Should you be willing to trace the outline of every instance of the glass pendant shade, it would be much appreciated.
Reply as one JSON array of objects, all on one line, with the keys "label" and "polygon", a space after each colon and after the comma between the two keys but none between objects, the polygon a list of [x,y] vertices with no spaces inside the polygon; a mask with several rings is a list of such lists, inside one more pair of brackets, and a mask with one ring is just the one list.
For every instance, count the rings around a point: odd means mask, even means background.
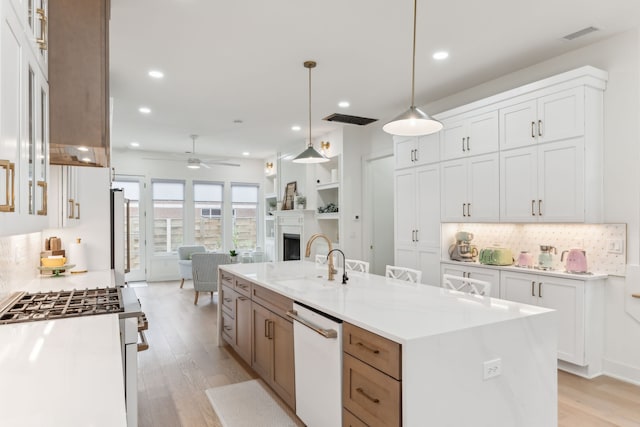
[{"label": "glass pendant shade", "polygon": [[443,127],[442,123],[430,117],[425,113],[413,105],[408,110],[384,125],[383,130],[389,134],[401,136],[418,136],[431,134],[440,131]]}]

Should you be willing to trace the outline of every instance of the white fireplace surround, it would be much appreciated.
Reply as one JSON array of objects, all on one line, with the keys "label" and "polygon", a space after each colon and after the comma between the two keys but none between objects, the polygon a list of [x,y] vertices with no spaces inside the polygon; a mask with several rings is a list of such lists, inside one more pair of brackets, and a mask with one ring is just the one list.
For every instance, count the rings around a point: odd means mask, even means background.
[{"label": "white fireplace surround", "polygon": [[[283,244],[284,234],[300,234],[300,249],[301,259],[304,259],[304,252],[306,243],[313,234],[317,232],[317,226],[315,218],[315,211],[311,210],[289,210],[285,211],[277,211],[273,212],[275,219],[275,228],[276,261],[283,261]],[[314,259],[316,253],[328,253],[328,248],[323,240],[319,240],[313,244],[310,259]]]}]

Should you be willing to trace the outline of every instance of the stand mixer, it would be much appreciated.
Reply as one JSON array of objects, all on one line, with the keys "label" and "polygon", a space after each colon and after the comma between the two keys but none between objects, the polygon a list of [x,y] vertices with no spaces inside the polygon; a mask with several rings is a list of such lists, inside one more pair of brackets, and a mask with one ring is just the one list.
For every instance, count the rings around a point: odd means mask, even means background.
[{"label": "stand mixer", "polygon": [[460,231],[455,236],[456,242],[449,247],[449,255],[451,260],[466,262],[473,262],[477,260],[478,254],[478,250],[476,246],[469,243],[473,240],[474,235],[468,232]]}]

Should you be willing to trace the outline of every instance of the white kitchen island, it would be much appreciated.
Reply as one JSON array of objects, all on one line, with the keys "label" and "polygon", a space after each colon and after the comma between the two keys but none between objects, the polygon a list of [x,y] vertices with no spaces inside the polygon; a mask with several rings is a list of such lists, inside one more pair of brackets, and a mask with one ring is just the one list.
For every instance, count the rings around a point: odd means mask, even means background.
[{"label": "white kitchen island", "polygon": [[[226,265],[220,267],[222,271],[229,273],[395,342],[401,345],[402,395],[402,426],[557,426],[557,342],[554,311],[492,298],[469,295],[421,284],[415,285],[375,275],[350,272],[348,285],[340,285],[341,270],[334,282],[327,282],[327,270],[305,261]],[[486,370],[493,367],[500,365],[500,374],[485,379]],[[219,317],[218,342],[222,343],[222,322]]]}]

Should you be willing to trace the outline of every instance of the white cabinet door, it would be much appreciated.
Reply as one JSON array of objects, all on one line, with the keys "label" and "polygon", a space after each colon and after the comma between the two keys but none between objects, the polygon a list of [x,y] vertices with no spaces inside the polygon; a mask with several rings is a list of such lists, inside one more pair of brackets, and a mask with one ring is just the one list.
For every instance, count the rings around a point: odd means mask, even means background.
[{"label": "white cabinet door", "polygon": [[459,222],[466,221],[467,185],[468,180],[467,175],[467,159],[460,159],[441,163],[441,221],[446,222]]},{"label": "white cabinet door", "polygon": [[415,234],[416,226],[415,221],[417,201],[416,201],[415,172],[410,169],[395,172],[394,176],[395,216],[394,220],[395,226],[395,245],[398,247],[414,247],[416,238]]},{"label": "white cabinet door", "polygon": [[432,134],[419,137],[415,140],[414,165],[430,164],[440,161],[440,140],[441,132],[437,132]]},{"label": "white cabinet door", "polygon": [[467,169],[468,183],[466,215],[466,221],[479,222],[499,222],[499,182],[500,184],[498,153],[469,157]]},{"label": "white cabinet door", "polygon": [[552,142],[584,135],[585,108],[584,105],[584,87],[579,87],[538,98],[537,107],[537,115],[538,120],[536,126],[538,142]]},{"label": "white cabinet door", "polygon": [[417,207],[415,223],[417,232],[416,239],[417,246],[421,248],[432,248],[440,246],[440,208],[439,165],[435,165],[423,166],[415,170],[415,195],[417,202]]},{"label": "white cabinet door", "polygon": [[394,145],[395,147],[394,157],[395,163],[395,169],[399,169],[412,166],[414,165],[414,158],[415,152],[416,138],[414,137],[404,139],[395,139]]},{"label": "white cabinet door", "polygon": [[547,308],[557,310],[558,342],[558,358],[579,365],[585,365],[585,353],[584,342],[585,338],[584,323],[584,282],[580,281],[543,276],[538,276],[537,294],[538,298],[538,305]]},{"label": "white cabinet door", "polygon": [[538,148],[538,204],[537,211],[540,221],[549,222],[583,222],[585,218],[584,181],[585,177],[584,164],[584,144],[582,138],[549,144],[541,144]]},{"label": "white cabinet door", "polygon": [[465,144],[467,155],[475,155],[499,151],[499,139],[498,110],[472,117],[467,120],[467,140]]},{"label": "white cabinet door", "polygon": [[537,285],[538,287],[537,275],[533,275],[521,273],[502,271],[500,276],[501,288],[500,298],[511,301],[534,305],[537,304]]},{"label": "white cabinet door", "polygon": [[536,131],[537,111],[537,103],[535,99],[503,108],[499,110],[500,120],[500,150],[504,150],[526,146],[536,143],[537,129]]},{"label": "white cabinet door", "polygon": [[395,250],[394,265],[414,269],[418,269],[417,254],[416,249],[408,247],[396,247]]},{"label": "white cabinet door", "polygon": [[537,146],[500,152],[500,221],[505,222],[536,222],[538,217],[536,209],[537,205]]},{"label": "white cabinet door", "polygon": [[430,248],[428,249],[418,249],[417,254],[418,270],[422,271],[422,276],[421,283],[427,285],[440,286],[440,252],[439,248]]},{"label": "white cabinet door", "polygon": [[466,139],[467,135],[466,126],[464,120],[457,118],[456,119],[444,121],[441,140],[441,147],[442,159],[446,160],[458,158],[466,156]]}]

